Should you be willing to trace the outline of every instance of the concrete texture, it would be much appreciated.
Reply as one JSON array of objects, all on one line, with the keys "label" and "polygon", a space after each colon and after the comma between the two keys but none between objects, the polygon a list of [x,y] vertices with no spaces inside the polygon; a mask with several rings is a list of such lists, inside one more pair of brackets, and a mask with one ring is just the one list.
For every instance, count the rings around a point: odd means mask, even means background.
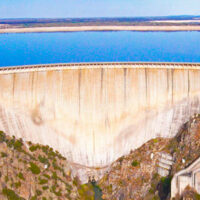
[{"label": "concrete texture", "polygon": [[138,147],[150,139],[158,136],[167,137],[171,137],[175,135],[182,124],[188,121],[189,117],[195,113],[199,113],[200,105],[200,64],[142,63],[103,63],[91,64],[71,64],[67,65],[63,64],[6,68],[0,68],[0,129],[11,135],[43,144],[47,144],[60,152],[65,156],[73,163],[77,163],[81,165],[93,167],[102,167],[108,165],[120,156],[129,153],[130,150]]},{"label": "concrete texture", "polygon": [[173,164],[174,163],[173,158],[170,154],[164,153],[162,152],[159,154],[160,158],[159,156],[158,169],[158,174],[163,177],[165,177],[169,175],[171,168],[171,167]]},{"label": "concrete texture", "polygon": [[174,176],[171,183],[171,199],[176,197],[177,194],[181,195],[184,190],[187,186],[191,186],[189,187],[194,188],[200,195],[200,158],[199,158],[194,162],[191,165],[185,169],[180,171],[174,175]]}]

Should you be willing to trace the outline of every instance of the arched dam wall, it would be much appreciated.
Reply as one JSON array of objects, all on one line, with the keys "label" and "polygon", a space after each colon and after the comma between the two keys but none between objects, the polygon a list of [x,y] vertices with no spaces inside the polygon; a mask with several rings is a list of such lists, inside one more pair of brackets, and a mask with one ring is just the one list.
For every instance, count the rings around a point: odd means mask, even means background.
[{"label": "arched dam wall", "polygon": [[186,122],[194,113],[199,113],[200,109],[200,64],[162,63],[85,63],[81,64],[65,64],[15,67],[0,68],[0,129],[11,135],[23,138],[23,139],[48,145],[59,151],[72,162],[87,166],[105,166],[109,164],[120,156],[127,153],[132,149],[137,148],[150,139],[158,136],[167,137],[171,137],[175,135],[182,124]]}]

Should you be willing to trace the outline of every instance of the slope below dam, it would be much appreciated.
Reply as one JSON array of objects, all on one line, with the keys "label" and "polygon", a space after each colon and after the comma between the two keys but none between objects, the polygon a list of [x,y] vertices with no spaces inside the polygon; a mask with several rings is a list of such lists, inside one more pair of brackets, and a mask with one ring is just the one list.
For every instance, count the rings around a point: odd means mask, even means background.
[{"label": "slope below dam", "polygon": [[72,162],[83,166],[92,167],[101,167],[106,166],[119,157],[140,146],[147,141],[158,136],[167,137],[171,137],[175,135],[179,129],[191,116],[200,111],[200,64],[168,63],[80,63],[78,64],[58,64],[48,65],[4,67],[0,68],[0,129],[11,135],[35,142],[48,145],[59,151]]}]

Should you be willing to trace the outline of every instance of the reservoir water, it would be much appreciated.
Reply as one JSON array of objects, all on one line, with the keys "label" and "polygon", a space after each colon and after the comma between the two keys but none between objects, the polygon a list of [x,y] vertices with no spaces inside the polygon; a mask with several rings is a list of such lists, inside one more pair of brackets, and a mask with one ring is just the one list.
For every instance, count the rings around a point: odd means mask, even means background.
[{"label": "reservoir water", "polygon": [[120,32],[97,32],[51,33],[29,33],[7,34],[0,34],[0,66],[24,65],[35,64],[57,63],[76,62],[88,62],[135,61],[168,62],[200,62],[200,32],[134,32],[122,31]]}]

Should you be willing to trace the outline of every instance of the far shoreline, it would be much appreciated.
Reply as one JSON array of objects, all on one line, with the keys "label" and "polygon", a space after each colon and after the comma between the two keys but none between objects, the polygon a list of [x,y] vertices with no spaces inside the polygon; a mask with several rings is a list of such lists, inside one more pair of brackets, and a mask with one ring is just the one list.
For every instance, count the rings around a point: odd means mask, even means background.
[{"label": "far shoreline", "polygon": [[79,26],[73,27],[69,26],[61,27],[41,27],[21,28],[4,28],[0,29],[0,34],[7,33],[38,33],[61,32],[76,32],[105,31],[132,31],[149,32],[153,32],[160,31],[167,32],[186,31],[200,31],[200,26],[191,26],[193,25],[185,26],[178,26],[174,25],[166,26],[116,26],[112,25],[114,26]]}]

